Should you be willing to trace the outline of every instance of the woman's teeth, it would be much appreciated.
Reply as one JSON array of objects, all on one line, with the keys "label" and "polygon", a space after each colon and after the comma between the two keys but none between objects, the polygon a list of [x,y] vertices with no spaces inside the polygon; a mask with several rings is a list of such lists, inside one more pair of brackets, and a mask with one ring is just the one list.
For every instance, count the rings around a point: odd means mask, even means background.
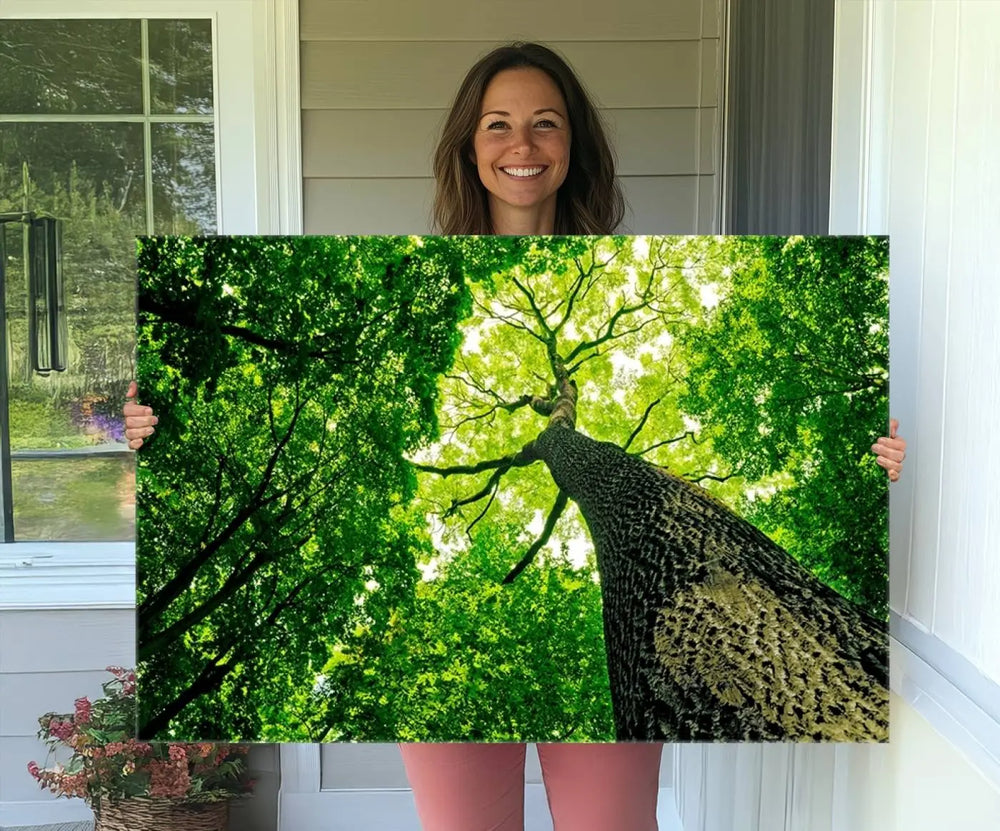
[{"label": "woman's teeth", "polygon": [[530,167],[526,168],[501,168],[508,174],[517,177],[523,178],[537,175],[543,171],[545,167]]}]

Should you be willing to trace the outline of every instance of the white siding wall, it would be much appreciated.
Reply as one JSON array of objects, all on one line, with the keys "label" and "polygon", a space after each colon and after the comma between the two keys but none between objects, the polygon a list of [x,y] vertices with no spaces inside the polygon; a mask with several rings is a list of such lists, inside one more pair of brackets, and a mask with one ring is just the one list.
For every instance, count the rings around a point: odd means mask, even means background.
[{"label": "white siding wall", "polygon": [[831,233],[889,233],[891,240],[891,408],[910,444],[906,472],[890,494],[890,577],[893,632],[890,742],[888,746],[818,747],[747,747],[679,748],[677,766],[685,831],[935,831],[942,828],[986,831],[1000,824],[1000,471],[1000,441],[991,420],[1000,408],[1000,272],[994,250],[1000,231],[1000,54],[995,37],[1000,25],[1000,3],[990,0],[838,0],[831,208]]},{"label": "white siding wall", "polygon": [[877,3],[875,20],[879,65],[874,68],[876,82],[870,204],[866,229],[891,234],[893,407],[911,425],[913,474],[905,478],[893,513],[892,608],[961,654],[989,678],[1000,683],[1000,475],[1000,434],[992,428],[992,417],[1000,408],[1000,336],[996,322],[1000,304],[1000,268],[995,251],[1000,227],[1000,175],[1000,49],[997,42],[1000,4],[984,0]]},{"label": "white siding wall", "polygon": [[[40,790],[25,768],[31,759],[44,766],[47,749],[36,737],[39,716],[48,711],[72,712],[75,699],[82,696],[99,697],[103,694],[101,685],[112,677],[104,669],[112,665],[131,667],[135,662],[135,614],[133,608],[37,608],[0,610],[0,830],[78,821],[88,823],[93,815],[81,800],[57,799]],[[277,745],[254,745],[248,763],[257,782],[255,799],[235,804],[229,826],[240,831],[274,831],[277,822],[278,754]]]},{"label": "white siding wall", "polygon": [[[135,627],[133,609],[33,609],[0,611],[0,787],[0,828],[62,819],[89,818],[91,813],[81,801],[56,800],[41,790],[27,772],[26,765],[32,759],[44,765],[47,749],[36,737],[39,716],[48,711],[72,712],[74,699],[83,696],[98,697],[102,695],[101,684],[111,677],[103,670],[110,665],[131,666],[134,662]],[[39,801],[54,803],[42,810],[37,807]]]},{"label": "white siding wall", "polygon": [[467,68],[497,44],[517,39],[546,41],[567,56],[603,109],[620,162],[620,172],[631,210],[625,219],[630,233],[713,232],[718,229],[719,102],[721,97],[721,0],[625,0],[618,4],[572,0],[471,3],[460,0],[416,0],[409,2],[334,0],[304,0],[301,4],[301,41],[304,214],[305,233],[428,233],[431,229],[431,156],[446,110]]}]

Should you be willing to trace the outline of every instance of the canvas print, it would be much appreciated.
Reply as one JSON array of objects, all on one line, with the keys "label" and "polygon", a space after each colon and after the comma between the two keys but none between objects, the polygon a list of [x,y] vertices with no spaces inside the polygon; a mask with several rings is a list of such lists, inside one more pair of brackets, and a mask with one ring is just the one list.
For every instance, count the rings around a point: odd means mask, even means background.
[{"label": "canvas print", "polygon": [[614,236],[610,237],[305,237],[140,238],[138,360],[139,399],[160,417],[156,435],[138,452],[137,583],[140,736],[147,739],[300,741],[884,741],[888,739],[887,481],[868,449],[887,424],[888,238],[881,237]]}]

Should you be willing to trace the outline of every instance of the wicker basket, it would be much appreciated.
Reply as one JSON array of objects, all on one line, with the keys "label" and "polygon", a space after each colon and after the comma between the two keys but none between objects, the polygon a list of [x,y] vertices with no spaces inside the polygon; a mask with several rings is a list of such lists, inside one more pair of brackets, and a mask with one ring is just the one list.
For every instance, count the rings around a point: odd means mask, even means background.
[{"label": "wicker basket", "polygon": [[106,804],[101,807],[99,815],[95,815],[95,831],[226,831],[230,803],[224,801],[196,803],[160,798],[137,797],[126,799],[115,805]]}]

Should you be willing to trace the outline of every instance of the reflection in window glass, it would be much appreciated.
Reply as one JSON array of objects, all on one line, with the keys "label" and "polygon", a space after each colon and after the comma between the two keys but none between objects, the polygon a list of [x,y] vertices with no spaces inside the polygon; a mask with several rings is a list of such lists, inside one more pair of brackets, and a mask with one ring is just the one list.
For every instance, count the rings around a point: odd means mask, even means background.
[{"label": "reflection in window glass", "polygon": [[6,296],[10,385],[11,446],[16,449],[35,449],[81,447],[96,443],[77,413],[107,400],[109,412],[121,406],[110,401],[120,398],[132,370],[135,282],[132,260],[135,237],[146,228],[142,124],[87,123],[83,124],[8,124],[0,137],[0,212],[16,211],[26,203],[30,209],[63,219],[63,276],[69,340],[67,371],[41,376],[32,372],[27,346],[26,289],[22,224],[5,224],[7,263]]},{"label": "reflection in window glass", "polygon": [[155,114],[192,113],[210,114],[213,110],[212,36],[211,19],[196,20],[149,20],[149,41],[151,112]]},{"label": "reflection in window glass", "polygon": [[142,90],[140,20],[4,20],[0,34],[0,112],[22,114],[95,113],[114,114],[142,114]]},{"label": "reflection in window glass", "polygon": [[215,149],[214,129],[212,124],[198,124],[158,123],[152,125],[154,220],[157,233],[185,235],[211,234],[216,232]]},{"label": "reflection in window glass", "polygon": [[[27,205],[30,210],[48,212],[63,219],[92,226],[86,219],[92,214],[103,222],[114,217],[116,225],[125,224],[128,234],[143,233],[145,226],[143,128],[141,123],[86,122],[82,123],[4,123],[0,135],[0,211],[18,210]],[[77,229],[65,228],[66,233],[74,235]],[[25,173],[30,181],[25,185]]]},{"label": "reflection in window glass", "polygon": [[134,459],[130,454],[106,457],[54,459],[39,461],[20,461],[15,458],[12,465],[13,489],[17,497],[14,507],[14,522],[18,540],[88,541],[92,540],[121,541],[134,539],[134,509],[135,487]]}]

